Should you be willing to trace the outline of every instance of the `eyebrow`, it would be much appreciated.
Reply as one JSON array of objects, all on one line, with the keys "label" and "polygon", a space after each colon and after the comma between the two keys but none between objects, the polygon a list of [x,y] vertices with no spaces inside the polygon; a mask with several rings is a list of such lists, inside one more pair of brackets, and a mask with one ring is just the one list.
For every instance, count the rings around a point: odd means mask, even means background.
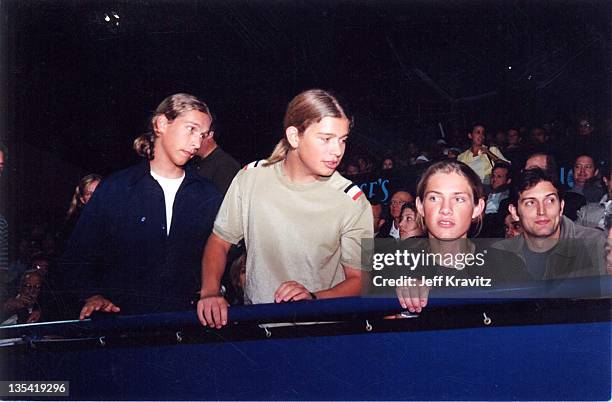
[{"label": "eyebrow", "polygon": [[[316,135],[334,136],[337,136],[336,134],[332,133],[321,132],[317,132]],[[347,132],[346,134],[340,135],[339,136],[341,138],[348,137],[349,135]]]},{"label": "eyebrow", "polygon": [[[551,196],[553,196],[556,198],[558,198],[558,193],[554,192],[544,195],[543,199],[544,198],[547,198]],[[531,200],[535,200],[537,198],[535,197],[524,197],[526,198],[521,198],[521,201]]]},{"label": "eyebrow", "polygon": [[193,121],[188,120],[184,122],[186,123],[184,124],[190,124],[195,125],[199,127],[200,127],[202,126],[198,123]]},{"label": "eyebrow", "polygon": [[[442,195],[444,193],[434,190],[430,190],[425,193],[426,195],[432,193],[438,194]],[[466,195],[469,193],[460,191],[461,192],[453,192],[452,195]]]}]

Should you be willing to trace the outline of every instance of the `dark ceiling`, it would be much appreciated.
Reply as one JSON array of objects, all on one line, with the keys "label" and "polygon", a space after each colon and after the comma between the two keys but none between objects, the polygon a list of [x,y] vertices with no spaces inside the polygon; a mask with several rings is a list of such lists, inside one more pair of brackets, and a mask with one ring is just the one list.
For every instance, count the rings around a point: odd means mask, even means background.
[{"label": "dark ceiling", "polygon": [[364,136],[376,131],[401,131],[426,122],[415,111],[415,104],[445,105],[468,114],[467,118],[487,118],[497,124],[509,124],[511,119],[544,119],[553,114],[568,115],[582,109],[604,114],[610,108],[610,19],[612,2],[606,1],[329,1],[80,1],[46,1],[4,2],[6,59],[11,118],[9,140],[46,148],[78,166],[106,173],[132,163],[131,140],[145,129],[149,113],[168,94],[184,91],[194,93],[209,101],[225,137],[223,145],[245,161],[267,154],[277,139],[285,105],[300,89],[322,87],[341,92],[353,107],[357,133]]}]

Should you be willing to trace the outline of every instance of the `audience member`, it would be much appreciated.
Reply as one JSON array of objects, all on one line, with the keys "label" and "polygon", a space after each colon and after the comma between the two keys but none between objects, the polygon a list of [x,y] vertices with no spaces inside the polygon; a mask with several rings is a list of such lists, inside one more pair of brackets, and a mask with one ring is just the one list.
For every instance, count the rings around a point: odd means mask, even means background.
[{"label": "audience member", "polygon": [[504,237],[504,219],[508,211],[507,207],[509,203],[508,201],[510,194],[510,185],[512,180],[511,175],[511,165],[504,162],[495,163],[491,177],[491,191],[487,197],[483,221],[483,225],[480,236],[494,238]]},{"label": "audience member", "polygon": [[379,237],[379,233],[381,228],[385,223],[386,219],[384,215],[383,205],[376,201],[370,201],[373,217],[373,237]]},{"label": "audience member", "polygon": [[401,216],[401,207],[408,202],[414,202],[414,197],[405,189],[397,189],[392,195],[389,204],[389,215],[390,219],[385,222],[380,229],[378,237],[383,238],[391,237],[396,239],[400,239],[399,227],[399,223]]},{"label": "audience member", "polygon": [[92,173],[81,178],[75,189],[68,209],[64,219],[64,223],[59,235],[62,246],[67,242],[85,205],[89,202],[93,194],[102,180],[102,176]]},{"label": "audience member", "polygon": [[612,171],[609,171],[607,176],[602,177],[607,189],[607,193],[597,202],[589,202],[578,211],[577,216],[576,223],[585,226],[605,230],[606,215],[612,214]]},{"label": "audience member", "polygon": [[515,220],[511,213],[507,213],[504,222],[505,238],[512,238],[517,236],[523,233],[523,229],[520,220]]},{"label": "audience member", "polygon": [[487,198],[485,210],[485,214],[494,214],[498,212],[500,203],[503,200],[509,197],[509,186],[512,180],[511,177],[511,168],[509,164],[502,162],[496,163],[492,171],[491,178],[491,191]]},{"label": "audience member", "polygon": [[5,301],[2,307],[2,325],[6,325],[38,322],[41,318],[41,308],[39,303],[39,299],[43,283],[43,275],[36,271],[26,271],[22,277],[20,283],[19,293],[15,296]]},{"label": "audience member", "polygon": [[541,168],[532,168],[524,171],[517,186],[518,200],[508,208],[514,220],[519,220],[523,228],[523,234],[497,243],[496,247],[517,254],[525,263],[528,271],[533,279],[544,280],[596,275],[606,272],[602,252],[605,240],[601,231],[577,225],[562,215],[564,204],[560,197],[557,182]]},{"label": "audience member", "polygon": [[539,153],[552,154],[553,150],[550,141],[550,136],[547,130],[538,126],[531,129],[530,134],[529,153]]},{"label": "audience member", "polygon": [[402,206],[400,216],[399,227],[400,239],[403,240],[410,238],[417,237],[421,237],[425,234],[420,220],[416,206],[413,202],[407,202]]},{"label": "audience member", "polygon": [[394,168],[394,162],[392,158],[385,158],[382,163],[382,170],[389,170]]},{"label": "audience member", "polygon": [[457,158],[458,161],[466,164],[475,171],[485,186],[490,185],[490,177],[494,163],[505,161],[510,163],[496,146],[488,147],[484,144],[485,134],[485,129],[483,125],[479,124],[475,124],[468,136],[471,141],[471,145],[469,149],[460,154]]},{"label": "audience member", "polygon": [[227,301],[218,293],[229,247],[244,238],[247,252],[246,279],[244,290],[245,303],[250,304],[318,299],[360,295],[362,266],[361,257],[361,239],[373,237],[372,209],[360,189],[335,171],[344,154],[351,123],[350,117],[337,99],[326,91],[315,89],[300,93],[289,103],[284,120],[284,136],[266,161],[253,162],[239,172],[229,189],[215,222],[214,230],[207,242],[203,258],[201,299],[198,303],[198,316],[202,324],[218,328],[227,324]]},{"label": "audience member", "polygon": [[222,149],[217,143],[219,136],[217,131],[211,128],[204,137],[196,154],[200,158],[196,163],[198,174],[203,177],[211,181],[224,196],[232,180],[240,168],[240,164],[231,156]]},{"label": "audience member", "polygon": [[78,280],[74,286],[81,289],[84,302],[79,318],[84,319],[96,311],[132,314],[188,309],[197,289],[199,267],[204,244],[211,230],[221,198],[213,184],[199,176],[194,170],[182,168],[195,154],[212,123],[212,116],[207,105],[196,97],[186,94],[175,94],[164,99],[157,108],[151,120],[151,131],[134,140],[134,150],[145,159],[140,164],[116,173],[104,180],[84,210],[71,237],[61,265],[64,275]]},{"label": "audience member", "polygon": [[551,154],[540,153],[536,153],[529,156],[525,163],[524,169],[527,170],[535,168],[539,168],[545,170],[548,176],[555,182],[559,189],[561,198],[564,202],[563,214],[573,221],[577,219],[577,211],[586,204],[586,200],[583,195],[575,192],[570,192],[568,187],[559,183],[559,174],[555,159]]},{"label": "audience member", "polygon": [[506,147],[507,143],[507,136],[506,132],[502,129],[500,129],[496,131],[495,135],[490,143],[492,146],[496,146],[498,149],[502,150]]},{"label": "audience member", "polygon": [[507,144],[505,148],[503,148],[503,153],[511,163],[514,166],[523,166],[527,155],[525,155],[526,151],[525,152],[524,146],[521,141],[521,136],[519,130],[516,128],[510,128],[507,132]]},{"label": "audience member", "polygon": [[354,176],[360,174],[359,166],[354,162],[352,161],[348,161],[345,168],[345,174],[348,176]]},{"label": "audience member", "polygon": [[592,156],[583,154],[581,154],[576,159],[573,168],[574,187],[569,191],[583,195],[587,202],[598,202],[605,193],[605,190],[597,177],[599,172],[594,160]]},{"label": "audience member", "polygon": [[363,174],[364,173],[371,173],[372,171],[372,164],[373,166],[371,159],[367,156],[358,156],[357,159],[357,163],[359,168],[359,172]]},{"label": "audience member", "polygon": [[446,155],[448,159],[455,160],[456,160],[461,151],[459,148],[455,147],[452,147],[448,149],[447,155]]},{"label": "audience member", "polygon": [[[427,169],[418,183],[416,205],[419,213],[423,218],[428,236],[426,246],[428,253],[444,255],[475,254],[482,252],[479,245],[468,240],[468,234],[474,222],[480,219],[485,206],[484,201],[484,190],[479,178],[472,169],[462,163],[446,160],[434,164]],[[487,250],[486,271],[481,267],[477,270],[469,269],[464,266],[448,265],[424,266],[427,276],[451,276],[457,278],[472,278],[479,274],[488,277],[494,285],[510,281],[518,281],[528,278],[519,261],[509,253],[500,253],[495,250]],[[401,306],[411,312],[419,312],[426,306],[429,295],[429,287],[422,285],[397,288],[397,295]],[[423,267],[415,267],[413,276],[418,278]]]},{"label": "audience member", "polygon": [[578,155],[588,155],[592,156],[595,165],[608,164],[610,159],[610,136],[603,133],[598,133],[592,119],[586,116],[582,116],[578,121],[576,135],[569,138],[569,143],[567,143],[564,149],[569,157],[569,162],[571,162],[571,156]]}]

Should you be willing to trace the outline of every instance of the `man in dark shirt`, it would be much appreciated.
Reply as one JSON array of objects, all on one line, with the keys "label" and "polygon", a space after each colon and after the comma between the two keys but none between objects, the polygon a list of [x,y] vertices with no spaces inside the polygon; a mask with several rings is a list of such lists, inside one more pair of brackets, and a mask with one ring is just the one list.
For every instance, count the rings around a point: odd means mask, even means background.
[{"label": "man in dark shirt", "polygon": [[146,159],[137,165],[111,175],[102,182],[81,214],[60,265],[65,277],[72,280],[74,289],[79,289],[82,306],[79,319],[87,318],[95,311],[131,314],[183,310],[189,309],[198,289],[200,263],[204,245],[211,231],[216,214],[221,202],[221,195],[211,183],[197,175],[194,170],[182,168],[199,147],[212,122],[211,115],[206,104],[191,95],[177,94],[167,98],[159,105],[153,118],[151,132],[136,139],[134,149]]},{"label": "man in dark shirt", "polygon": [[220,148],[217,142],[219,134],[212,128],[202,140],[200,147],[196,154],[202,159],[196,162],[197,170],[199,175],[206,178],[211,181],[224,196],[234,177],[239,170],[241,166],[234,158]]}]

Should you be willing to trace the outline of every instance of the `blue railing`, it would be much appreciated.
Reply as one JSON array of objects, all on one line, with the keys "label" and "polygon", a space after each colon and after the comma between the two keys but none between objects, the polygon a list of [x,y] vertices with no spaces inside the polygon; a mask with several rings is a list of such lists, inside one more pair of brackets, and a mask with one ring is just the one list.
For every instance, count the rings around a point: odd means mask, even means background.
[{"label": "blue railing", "polygon": [[[378,318],[386,315],[398,313],[402,310],[396,298],[353,297],[277,304],[265,304],[229,307],[228,318],[229,322],[246,323],[262,323],[324,321],[345,321],[364,318]],[[468,293],[455,290],[437,293],[429,300],[427,310],[451,306],[468,305],[510,303],[518,300],[556,298],[577,299],[612,298],[612,276],[603,276],[541,282],[534,282],[529,284],[489,290],[472,290]],[[200,326],[194,310],[176,312],[126,316],[98,313],[96,318],[82,321],[75,320],[15,325],[0,327],[0,338],[39,337],[47,335],[72,336],[79,334],[94,334],[102,332],[141,331],[153,328],[176,328]]]}]

